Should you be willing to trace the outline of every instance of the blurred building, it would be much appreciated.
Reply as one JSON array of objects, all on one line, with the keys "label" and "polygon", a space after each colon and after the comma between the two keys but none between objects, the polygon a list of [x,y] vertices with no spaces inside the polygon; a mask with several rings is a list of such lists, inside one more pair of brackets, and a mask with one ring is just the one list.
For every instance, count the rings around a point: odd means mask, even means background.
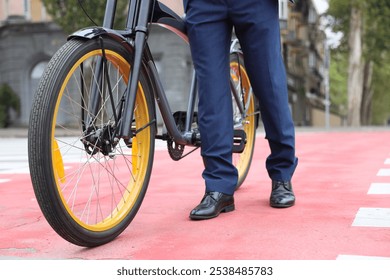
[{"label": "blurred building", "polygon": [[0,21],[8,20],[15,16],[18,17],[22,17],[29,21],[35,22],[39,22],[49,20],[50,18],[46,13],[46,11],[41,1],[42,0],[0,0]]},{"label": "blurred building", "polygon": [[40,78],[48,62],[58,48],[65,42],[66,38],[61,29],[51,21],[44,8],[40,0],[0,0],[0,50],[2,54],[2,58],[0,66],[0,84],[7,83],[19,95],[21,103],[21,110],[20,115],[13,115],[13,125],[27,126],[34,93]]},{"label": "blurred building", "polygon": [[[282,38],[282,47],[288,78],[288,83],[291,109],[296,125],[324,126],[328,118],[332,126],[341,125],[341,119],[335,111],[327,110],[327,65],[327,58],[325,45],[326,37],[320,26],[320,16],[312,0],[296,0],[296,5],[290,5],[287,0],[279,0],[280,23]],[[28,125],[29,114],[35,89],[48,61],[59,47],[66,42],[66,36],[59,27],[52,22],[40,0],[0,0],[0,49],[3,55],[0,67],[0,84],[5,83],[9,84],[20,97],[22,106],[21,115],[13,115],[13,125],[20,126]],[[167,30],[157,27],[152,30],[149,43],[165,86],[168,98],[172,105],[173,110],[185,110],[188,91],[192,70],[191,58],[188,45]],[[180,14],[184,14],[180,0],[161,0]]]},{"label": "blurred building", "polygon": [[178,14],[180,15],[184,14],[182,0],[158,0],[163,3],[169,7]]},{"label": "blurred building", "polygon": [[[316,1],[310,0],[298,0],[295,5],[290,5],[288,11],[280,8],[281,28],[284,60],[288,77],[288,84],[292,113],[296,125],[309,126],[340,126],[342,123],[342,118],[338,113],[337,108],[332,108],[329,99],[329,53],[327,45],[327,39],[321,23],[321,16],[316,6]],[[283,5],[288,0],[280,0]]]}]

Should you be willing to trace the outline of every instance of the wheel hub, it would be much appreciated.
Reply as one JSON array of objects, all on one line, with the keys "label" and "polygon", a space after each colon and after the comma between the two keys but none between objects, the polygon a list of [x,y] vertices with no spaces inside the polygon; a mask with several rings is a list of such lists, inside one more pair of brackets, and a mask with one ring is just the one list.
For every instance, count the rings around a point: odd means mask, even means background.
[{"label": "wheel hub", "polygon": [[87,153],[91,155],[94,155],[99,152],[106,156],[112,156],[112,152],[120,140],[116,137],[114,137],[114,128],[110,125],[106,125],[100,128],[96,127],[89,127],[85,133],[83,139],[81,140]]}]

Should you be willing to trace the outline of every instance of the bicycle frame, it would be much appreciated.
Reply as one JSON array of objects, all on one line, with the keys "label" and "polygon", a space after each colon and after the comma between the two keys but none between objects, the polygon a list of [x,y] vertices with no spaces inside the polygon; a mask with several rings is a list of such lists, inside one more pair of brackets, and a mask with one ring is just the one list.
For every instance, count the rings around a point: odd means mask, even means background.
[{"label": "bicycle frame", "polygon": [[[155,139],[166,140],[168,155],[174,160],[180,160],[201,146],[201,137],[197,123],[196,103],[198,95],[198,84],[194,70],[189,94],[187,112],[172,112],[148,45],[148,35],[151,25],[156,24],[168,29],[188,43],[183,20],[164,5],[155,0],[130,0],[126,27],[121,30],[112,29],[117,0],[108,0],[103,26],[85,28],[69,36],[70,41],[60,48],[49,62],[36,93],[31,113],[28,140],[29,167],[35,195],[43,214],[53,229],[66,240],[79,246],[94,247],[110,242],[125,230],[137,213],[145,196],[152,173],[155,150]],[[233,136],[230,130],[226,135],[232,136],[232,163],[237,170],[236,190],[240,187],[247,176],[254,153],[257,119],[256,102],[237,39],[233,39],[229,56],[231,96],[225,96],[232,101],[231,117],[234,125]],[[159,107],[165,128],[160,135],[157,130],[155,101]],[[186,144],[194,147],[184,154]]]},{"label": "bicycle frame", "polygon": [[[111,136],[127,139],[131,139],[132,135],[131,126],[135,101],[137,93],[139,74],[143,66],[145,67],[151,82],[153,83],[154,95],[158,105],[165,125],[168,133],[175,143],[182,145],[199,146],[200,142],[200,135],[191,131],[191,127],[197,95],[197,82],[194,70],[189,94],[184,131],[180,131],[176,123],[168,102],[165,92],[147,42],[149,28],[150,24],[156,24],[171,31],[188,43],[188,38],[185,33],[184,22],[181,18],[165,5],[156,0],[130,0],[127,20],[125,30],[114,30],[113,27],[115,16],[117,0],[107,0],[103,26],[83,29],[72,34],[69,38],[77,37],[81,37],[89,39],[105,36],[110,36],[124,44],[134,52],[132,67],[128,81],[129,81],[125,97],[124,103],[117,112],[116,121],[117,126],[115,135]],[[89,105],[89,111],[97,114],[99,107],[99,94],[96,88],[92,88],[91,94],[92,100]],[[239,109],[240,113],[245,117],[245,108],[247,104],[243,104],[239,99],[239,95],[236,90],[231,81],[230,87]],[[97,64],[96,71],[96,77],[101,77],[101,66],[104,62],[104,46],[102,45],[103,58]],[[241,52],[236,48],[237,40],[233,40],[231,47],[231,52]],[[87,126],[92,124],[93,115],[87,119]],[[155,120],[148,125],[155,125]]]}]

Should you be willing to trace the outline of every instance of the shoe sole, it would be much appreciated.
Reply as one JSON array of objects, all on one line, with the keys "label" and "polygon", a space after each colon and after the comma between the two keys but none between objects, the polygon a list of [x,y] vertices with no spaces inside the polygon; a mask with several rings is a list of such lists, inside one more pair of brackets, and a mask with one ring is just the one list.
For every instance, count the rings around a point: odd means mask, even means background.
[{"label": "shoe sole", "polygon": [[295,202],[294,202],[290,204],[276,204],[270,203],[270,206],[274,208],[287,208],[291,207],[295,205]]},{"label": "shoe sole", "polygon": [[205,220],[214,218],[218,217],[220,213],[225,213],[230,212],[235,210],[235,205],[233,204],[231,205],[229,205],[221,209],[221,211],[215,215],[209,216],[205,216],[191,215],[189,216],[191,220]]}]

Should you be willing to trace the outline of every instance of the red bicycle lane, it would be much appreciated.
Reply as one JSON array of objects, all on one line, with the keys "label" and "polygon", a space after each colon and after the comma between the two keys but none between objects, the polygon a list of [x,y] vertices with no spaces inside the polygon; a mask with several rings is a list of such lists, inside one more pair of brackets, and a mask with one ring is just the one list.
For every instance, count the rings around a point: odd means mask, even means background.
[{"label": "red bicycle lane", "polygon": [[80,248],[61,239],[49,226],[41,214],[35,199],[28,174],[0,174],[0,259],[22,258],[45,259],[134,259],[145,260],[174,259],[212,259],[284,259],[288,260],[335,259],[347,256],[379,257],[390,258],[390,227],[353,226],[353,222],[361,207],[372,207],[385,209],[390,207],[390,195],[367,195],[371,183],[390,182],[390,177],[377,177],[378,170],[386,167],[385,160],[390,157],[390,147],[386,144],[390,138],[390,131],[361,131],[303,132],[297,131],[297,155],[300,161],[293,180],[297,201],[294,207],[286,209],[273,209],[268,206],[270,183],[265,170],[264,162],[269,150],[261,131],[257,139],[255,153],[250,173],[244,184],[235,194],[236,211],[222,214],[216,219],[195,222],[188,219],[189,212],[199,201],[203,195],[202,162],[198,151],[178,162],[172,161],[166,151],[160,148],[156,152],[153,173],[147,194],[139,212],[129,227],[114,242],[92,249]]}]

